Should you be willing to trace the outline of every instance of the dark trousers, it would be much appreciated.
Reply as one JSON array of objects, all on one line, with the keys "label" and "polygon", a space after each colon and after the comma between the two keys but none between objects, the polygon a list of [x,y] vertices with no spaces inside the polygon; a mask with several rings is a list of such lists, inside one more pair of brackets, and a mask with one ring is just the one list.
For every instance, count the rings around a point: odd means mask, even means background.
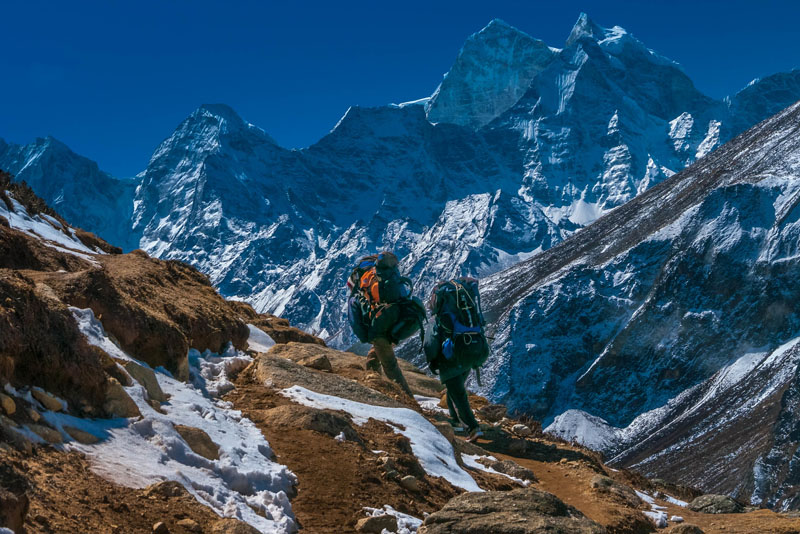
[{"label": "dark trousers", "polygon": [[444,382],[447,392],[447,404],[451,418],[455,420],[459,420],[470,429],[478,427],[478,423],[469,404],[468,395],[465,387],[465,383],[470,371],[465,372]]}]

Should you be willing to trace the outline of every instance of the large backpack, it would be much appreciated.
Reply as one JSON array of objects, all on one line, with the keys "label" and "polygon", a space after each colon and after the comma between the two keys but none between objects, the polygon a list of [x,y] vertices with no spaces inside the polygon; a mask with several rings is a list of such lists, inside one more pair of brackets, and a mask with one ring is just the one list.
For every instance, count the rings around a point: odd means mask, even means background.
[{"label": "large backpack", "polygon": [[434,321],[430,328],[424,344],[427,361],[433,370],[444,368],[479,369],[489,357],[490,349],[484,330],[485,322],[482,312],[477,280],[469,277],[461,277],[437,284],[433,291],[429,305]]},{"label": "large backpack", "polygon": [[396,344],[419,330],[422,334],[423,323],[426,318],[425,308],[419,299],[411,296],[413,285],[411,280],[401,275],[398,268],[399,261],[391,251],[363,257],[352,271],[347,283],[350,293],[348,301],[348,318],[354,333],[361,342],[369,342],[378,337],[383,337]]}]

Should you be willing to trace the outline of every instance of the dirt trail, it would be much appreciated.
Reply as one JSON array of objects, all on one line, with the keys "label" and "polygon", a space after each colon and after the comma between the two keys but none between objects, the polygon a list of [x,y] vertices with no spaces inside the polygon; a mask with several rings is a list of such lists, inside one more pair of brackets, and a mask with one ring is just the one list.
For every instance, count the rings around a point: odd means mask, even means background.
[{"label": "dirt trail", "polygon": [[[224,397],[261,429],[277,456],[277,460],[291,469],[298,476],[297,496],[292,499],[292,508],[302,528],[307,532],[336,534],[353,531],[356,521],[366,516],[363,507],[381,508],[386,504],[402,512],[420,518],[441,508],[449,500],[460,492],[445,481],[426,476],[410,449],[409,441],[385,424],[373,421],[361,426],[353,427],[360,441],[338,441],[331,435],[319,431],[295,427],[292,420],[276,424],[273,408],[292,405],[289,400],[253,379],[252,373],[245,371],[237,380],[237,388]],[[420,491],[412,491],[401,486],[398,478],[408,474],[415,476],[420,484]],[[381,456],[391,456],[398,477],[387,477],[387,471],[380,463]]]}]

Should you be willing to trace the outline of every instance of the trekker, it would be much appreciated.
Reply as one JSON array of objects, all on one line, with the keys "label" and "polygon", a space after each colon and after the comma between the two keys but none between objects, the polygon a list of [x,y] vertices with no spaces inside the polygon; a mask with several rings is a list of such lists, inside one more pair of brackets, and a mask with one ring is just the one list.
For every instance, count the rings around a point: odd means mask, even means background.
[{"label": "trekker", "polygon": [[457,429],[460,424],[465,425],[469,441],[474,441],[483,434],[470,406],[465,383],[471,370],[475,369],[480,381],[479,369],[488,359],[490,350],[484,331],[485,321],[481,310],[477,279],[463,277],[439,283],[434,289],[429,304],[433,320],[429,323],[424,342],[424,348],[429,366],[434,373],[438,373],[441,381],[446,388],[447,404],[450,416],[450,423]]},{"label": "trekker", "polygon": [[391,252],[385,251],[378,254],[367,256],[361,259],[352,271],[347,283],[350,293],[348,304],[348,318],[354,333],[360,341],[372,343],[372,347],[367,356],[366,368],[380,373],[382,367],[387,377],[399,385],[403,391],[413,398],[413,394],[399,366],[392,346],[419,331],[423,336],[423,323],[426,319],[425,309],[420,300],[412,295],[413,285],[410,279],[402,276],[399,271],[399,259]]}]

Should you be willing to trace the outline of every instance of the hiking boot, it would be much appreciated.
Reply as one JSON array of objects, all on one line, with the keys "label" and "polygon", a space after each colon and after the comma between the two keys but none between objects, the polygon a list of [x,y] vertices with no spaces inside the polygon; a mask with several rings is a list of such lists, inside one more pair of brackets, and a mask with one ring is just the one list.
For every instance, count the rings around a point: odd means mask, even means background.
[{"label": "hiking boot", "polygon": [[466,428],[459,420],[451,418],[448,418],[448,422],[453,429],[454,433],[462,433],[466,431],[467,430]]},{"label": "hiking boot", "polygon": [[483,433],[479,425],[469,430],[469,434],[467,440],[465,440],[472,443],[476,441],[477,441],[477,439],[483,436]]}]

